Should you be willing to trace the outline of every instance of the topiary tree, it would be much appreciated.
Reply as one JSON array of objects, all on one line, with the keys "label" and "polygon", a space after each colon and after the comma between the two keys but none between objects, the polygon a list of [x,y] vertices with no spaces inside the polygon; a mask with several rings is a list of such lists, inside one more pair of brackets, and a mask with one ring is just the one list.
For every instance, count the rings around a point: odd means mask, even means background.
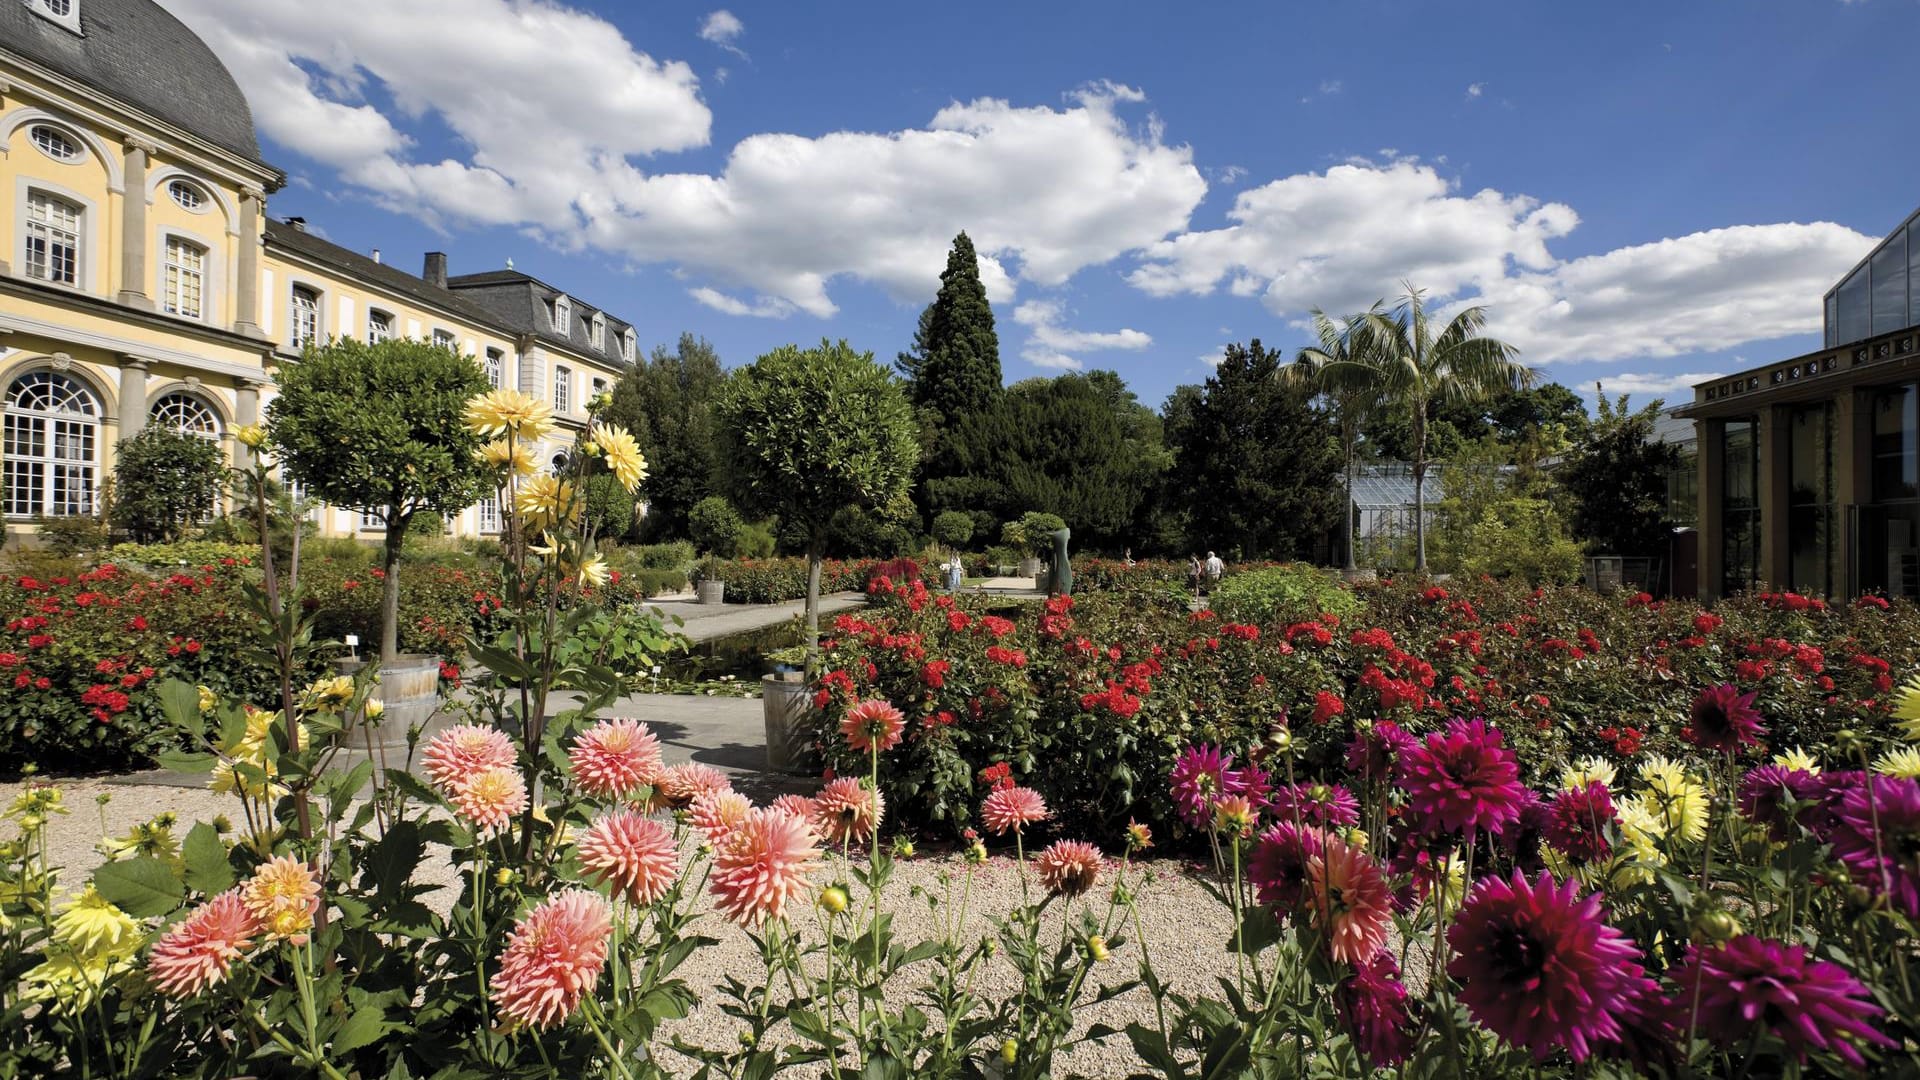
[{"label": "topiary tree", "polygon": [[688,530],[697,549],[723,559],[731,559],[737,555],[744,523],[728,499],[715,495],[698,500],[688,513]]},{"label": "topiary tree", "polygon": [[326,504],[379,514],[385,525],[380,658],[389,663],[397,654],[399,571],[404,539],[417,514],[447,516],[476,503],[492,478],[475,453],[482,441],[464,422],[467,400],[490,386],[476,363],[447,349],[411,339],[394,339],[370,345],[343,339],[310,350],[278,373],[279,393],[268,408],[268,435],[289,476]]},{"label": "topiary tree", "polygon": [[844,340],[807,350],[785,345],[732,373],[716,404],[726,437],[728,469],[744,503],[759,513],[778,513],[784,526],[796,526],[805,535],[809,560],[806,617],[809,645],[817,643],[819,587],[822,563],[834,514],[847,507],[904,512],[919,456],[918,432],[912,411],[898,381],[868,353],[854,351]]},{"label": "topiary tree", "polygon": [[973,516],[965,511],[949,510],[938,514],[933,522],[932,532],[935,539],[957,550],[972,538],[975,528]]},{"label": "topiary tree", "polygon": [[193,523],[207,519],[213,511],[226,464],[218,442],[163,426],[147,426],[135,435],[120,442],[114,476],[118,497],[112,505],[113,524],[125,528],[136,542],[179,539]]}]

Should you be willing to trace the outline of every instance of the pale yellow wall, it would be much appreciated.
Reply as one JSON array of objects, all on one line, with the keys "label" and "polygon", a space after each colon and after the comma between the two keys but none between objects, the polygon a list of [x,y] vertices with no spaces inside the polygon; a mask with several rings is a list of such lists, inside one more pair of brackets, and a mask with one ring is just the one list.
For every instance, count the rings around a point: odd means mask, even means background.
[{"label": "pale yellow wall", "polygon": [[458,352],[480,359],[488,347],[502,350],[510,366],[514,356],[514,342],[492,328],[411,301],[269,245],[263,261],[262,311],[258,322],[282,350],[293,351],[289,343],[291,292],[298,284],[320,292],[321,338],[338,337],[366,341],[369,311],[377,309],[392,315],[393,335],[431,341],[436,329],[452,332]]},{"label": "pale yellow wall", "polygon": [[114,162],[107,160],[99,140],[88,140],[86,128],[56,119],[48,122],[77,137],[86,154],[74,164],[58,162],[31,144],[30,131],[44,119],[35,111],[16,110],[10,106],[20,103],[10,95],[7,109],[0,109],[6,153],[0,165],[4,186],[0,188],[0,234],[6,238],[3,258],[14,274],[25,274],[21,253],[27,187],[39,188],[82,207],[83,238],[77,288],[95,295],[111,296],[118,286],[119,219],[122,213],[121,197],[112,184]]}]

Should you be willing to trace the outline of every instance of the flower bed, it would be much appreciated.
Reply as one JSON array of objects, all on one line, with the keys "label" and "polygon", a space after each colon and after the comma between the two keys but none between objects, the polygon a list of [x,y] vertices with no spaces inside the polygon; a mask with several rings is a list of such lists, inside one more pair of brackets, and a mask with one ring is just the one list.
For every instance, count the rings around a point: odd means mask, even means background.
[{"label": "flower bed", "polygon": [[1301,765],[1318,773],[1335,769],[1358,726],[1380,718],[1423,732],[1454,716],[1482,716],[1504,729],[1532,777],[1548,776],[1573,759],[1595,755],[1628,768],[1651,753],[1679,753],[1696,687],[1729,683],[1756,692],[1775,747],[1830,748],[1848,730],[1875,753],[1893,737],[1886,721],[1890,672],[1920,663],[1920,614],[1909,604],[1831,608],[1783,593],[1728,601],[1712,611],[1627,595],[1607,599],[1579,589],[1531,590],[1487,581],[1437,588],[1394,582],[1362,589],[1363,612],[1264,626],[1227,623],[1177,605],[1142,603],[1139,593],[1098,594],[996,612],[976,598],[935,596],[923,589],[894,590],[865,611],[837,616],[827,651],[812,741],[824,764],[842,773],[858,764],[838,743],[837,724],[849,705],[872,695],[900,703],[910,717],[910,739],[887,783],[899,812],[954,830],[969,825],[983,770],[1003,763],[1077,825],[1109,839],[1132,817],[1166,828],[1176,824],[1170,803],[1143,780],[1164,775],[1181,748],[1194,740],[1250,749],[1282,729],[1298,743]]},{"label": "flower bed", "polygon": [[[781,557],[766,559],[708,560],[701,564],[700,574],[726,582],[726,600],[730,602],[754,604],[779,603],[805,598],[807,590],[807,559],[799,557]],[[823,562],[820,590],[822,594],[865,589],[874,562],[870,560],[848,561],[829,559]]]}]

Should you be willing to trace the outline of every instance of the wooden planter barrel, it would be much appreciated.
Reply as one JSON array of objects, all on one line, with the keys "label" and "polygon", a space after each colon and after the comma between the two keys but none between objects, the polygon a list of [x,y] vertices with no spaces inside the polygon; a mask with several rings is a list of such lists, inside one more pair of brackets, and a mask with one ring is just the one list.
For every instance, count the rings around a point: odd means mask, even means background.
[{"label": "wooden planter barrel", "polygon": [[703,580],[698,583],[697,588],[698,603],[705,605],[716,605],[724,603],[725,585],[724,581],[711,581]]},{"label": "wooden planter barrel", "polygon": [[787,680],[778,675],[767,675],[762,678],[762,694],[768,767],[776,771],[797,774],[806,772],[807,742],[803,722],[813,708],[810,686],[801,679]]},{"label": "wooden planter barrel", "polygon": [[[381,666],[378,683],[372,695],[383,703],[383,713],[373,728],[373,745],[391,750],[397,749],[404,754],[410,729],[419,727],[421,744],[452,722],[441,709],[440,668],[438,658],[423,654],[401,654],[392,663]],[[367,745],[367,734],[357,721],[340,735],[345,747],[364,750]],[[354,675],[369,662],[362,660],[337,660],[334,667],[342,674]]]}]

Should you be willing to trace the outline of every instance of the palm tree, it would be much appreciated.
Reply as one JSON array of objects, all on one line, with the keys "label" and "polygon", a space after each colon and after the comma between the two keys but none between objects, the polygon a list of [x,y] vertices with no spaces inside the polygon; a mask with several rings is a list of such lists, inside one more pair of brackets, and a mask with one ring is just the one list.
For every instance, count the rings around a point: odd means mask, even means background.
[{"label": "palm tree", "polygon": [[1378,302],[1368,313],[1333,320],[1317,307],[1312,312],[1317,345],[1301,348],[1294,363],[1279,372],[1291,384],[1309,386],[1326,396],[1333,407],[1341,435],[1344,457],[1346,504],[1344,508],[1342,533],[1346,571],[1357,570],[1353,529],[1353,500],[1355,449],[1360,427],[1380,403],[1383,374],[1377,362],[1379,353],[1371,348],[1373,336],[1367,332],[1367,315],[1380,313]]},{"label": "palm tree", "polygon": [[1483,334],[1488,309],[1477,305],[1460,310],[1435,334],[1425,304],[1424,292],[1407,283],[1399,305],[1389,313],[1374,309],[1359,317],[1363,325],[1355,331],[1367,339],[1357,358],[1323,366],[1329,377],[1344,382],[1378,377],[1382,407],[1402,409],[1409,415],[1413,436],[1413,470],[1415,501],[1416,572],[1426,572],[1424,480],[1429,466],[1426,456],[1429,407],[1435,403],[1458,404],[1483,400],[1503,389],[1524,389],[1533,383],[1534,372],[1515,362],[1516,348]]}]

